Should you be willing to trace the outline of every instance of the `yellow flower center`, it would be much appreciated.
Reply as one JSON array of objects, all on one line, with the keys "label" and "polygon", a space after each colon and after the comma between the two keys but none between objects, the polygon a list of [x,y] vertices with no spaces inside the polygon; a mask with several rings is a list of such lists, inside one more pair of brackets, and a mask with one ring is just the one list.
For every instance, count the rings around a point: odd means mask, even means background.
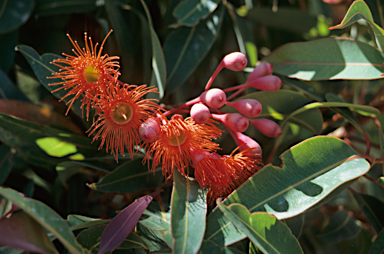
[{"label": "yellow flower center", "polygon": [[186,139],[187,139],[187,135],[184,133],[180,134],[182,135],[176,136],[176,135],[170,138],[168,142],[169,142],[170,145],[175,146],[179,146],[185,143]]},{"label": "yellow flower center", "polygon": [[112,111],[112,112],[111,116],[115,123],[120,124],[124,124],[130,121],[133,115],[133,110],[129,104],[124,103],[119,105]]},{"label": "yellow flower center", "polygon": [[101,75],[97,69],[90,65],[85,68],[83,72],[84,77],[88,83],[94,83],[98,81],[98,77]]}]

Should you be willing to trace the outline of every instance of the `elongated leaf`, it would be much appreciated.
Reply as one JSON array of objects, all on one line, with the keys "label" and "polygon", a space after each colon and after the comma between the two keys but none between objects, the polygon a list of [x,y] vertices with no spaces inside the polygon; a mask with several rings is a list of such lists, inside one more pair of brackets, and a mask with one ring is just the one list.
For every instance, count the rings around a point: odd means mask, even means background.
[{"label": "elongated leaf", "polygon": [[148,170],[148,165],[144,165],[141,158],[136,160],[127,162],[118,167],[113,171],[100,180],[99,182],[88,185],[91,189],[106,192],[114,192],[123,193],[132,192],[140,190],[153,188],[163,181],[164,177],[162,176],[162,172],[161,167],[156,168],[155,172]]},{"label": "elongated leaf", "polygon": [[[50,91],[56,90],[59,86],[52,86],[48,85],[61,81],[61,79],[49,79],[46,77],[51,77],[53,72],[59,72],[59,67],[56,66],[50,63],[56,59],[61,58],[61,56],[49,53],[44,54],[41,56],[32,48],[28,46],[24,45],[18,45],[15,50],[21,52],[28,62],[32,68],[36,76],[46,89]],[[74,102],[71,108],[78,116],[82,117],[81,102],[80,98]],[[65,95],[66,95],[68,91],[62,89],[52,94],[57,98],[60,99]],[[69,96],[62,100],[67,102],[73,97]]]},{"label": "elongated leaf", "polygon": [[219,0],[185,0],[180,2],[178,6],[174,9],[173,14],[175,18],[179,21],[175,24],[171,25],[172,28],[176,28],[183,25],[188,26],[192,26],[196,25],[199,20],[204,18],[214,11],[217,8]]},{"label": "elongated leaf", "polygon": [[9,218],[7,218],[0,220],[0,228],[2,229],[0,232],[0,243],[7,246],[15,248],[22,249],[33,252],[46,253],[48,254],[53,253],[59,253],[40,224],[34,220],[31,216],[24,212],[13,213]]},{"label": "elongated leaf", "polygon": [[224,247],[224,248],[219,246],[213,242],[211,241],[204,240],[198,254],[210,253],[211,254],[246,254],[243,252],[238,250],[238,249],[231,247]]},{"label": "elongated leaf", "polygon": [[0,34],[9,32],[16,29],[26,22],[33,10],[35,4],[35,0],[15,0],[11,1],[3,0],[0,3]]},{"label": "elongated leaf", "polygon": [[26,213],[28,214],[47,230],[57,237],[64,246],[71,253],[78,254],[83,253],[87,252],[77,243],[73,234],[63,219],[54,211],[49,207],[39,201],[29,198],[22,197],[19,193],[11,189],[7,188],[0,187],[0,195],[7,199],[11,201]]},{"label": "elongated leaf", "polygon": [[29,101],[25,95],[20,92],[22,91],[20,91],[6,74],[3,70],[0,70],[0,80],[2,80],[2,82],[0,88],[0,98],[5,99],[14,99],[26,101]]},{"label": "elongated leaf", "polygon": [[92,218],[80,215],[68,215],[67,220],[66,222],[73,232],[75,230],[83,229],[91,227],[102,224],[108,223],[111,220],[102,220],[98,218]]},{"label": "elongated leaf", "polygon": [[215,12],[195,26],[191,27],[181,27],[169,36],[164,45],[164,52],[167,70],[167,89],[166,93],[169,94],[180,85],[188,78],[210,49],[218,35],[218,31],[220,30],[224,12],[224,8],[220,5]]},{"label": "elongated leaf", "polygon": [[206,193],[201,189],[196,181],[191,181],[183,176],[176,170],[174,170],[174,184],[171,202],[171,222],[172,234],[174,239],[173,248],[173,252],[182,254],[197,253],[203,240],[205,228],[205,219],[207,211],[206,197]]},{"label": "elongated leaf", "polygon": [[[383,53],[374,47],[361,42],[343,38],[328,38],[308,42],[290,43],[282,46],[278,48],[262,60],[272,64],[274,72],[282,75],[303,80],[334,80],[338,79],[353,80],[362,80],[379,79],[384,71],[383,63],[384,59]],[[302,52],[306,52],[304,55]]]},{"label": "elongated leaf", "polygon": [[150,194],[140,198],[128,206],[124,209],[117,215],[111,220],[103,232],[100,242],[100,248],[98,253],[104,253],[114,249],[122,243],[127,236],[128,236],[139,220],[142,214],[152,200],[154,196],[158,195],[162,191],[157,191]]},{"label": "elongated leaf", "polygon": [[326,228],[318,236],[325,241],[332,242],[341,242],[339,241],[350,239],[356,236],[359,232],[361,228],[357,225],[356,220],[352,217],[345,211],[338,210],[332,217],[330,221]]},{"label": "elongated leaf", "polygon": [[35,12],[36,11],[37,15],[41,16],[46,15],[66,14],[81,13],[88,12],[94,10],[97,6],[97,1],[95,0],[84,0],[80,1],[64,0],[38,0],[37,3]]},{"label": "elongated leaf", "polygon": [[[14,31],[2,34],[0,32],[0,71],[5,71],[3,72],[8,73],[14,62],[15,55],[16,53],[14,49],[17,43],[18,38],[20,33],[16,30]],[[6,90],[7,88],[7,84],[4,84],[5,88]]]},{"label": "elongated leaf", "polygon": [[278,75],[282,82],[302,92],[308,97],[317,101],[323,101],[326,99],[325,98],[324,94],[317,92],[315,88],[309,84],[308,85],[309,82],[304,81],[296,79],[286,77],[279,75]]},{"label": "elongated leaf", "polygon": [[341,23],[337,25],[330,28],[331,29],[341,29],[346,27],[356,22],[361,19],[365,19],[368,23],[378,40],[380,48],[383,49],[384,47],[384,30],[376,24],[375,24],[370,10],[366,3],[362,0],[355,0],[349,8],[347,13]]},{"label": "elongated leaf", "polygon": [[379,234],[372,245],[369,251],[369,254],[383,254],[384,252],[384,230],[381,230]]},{"label": "elongated leaf", "polygon": [[305,213],[304,213],[291,218],[289,218],[285,220],[284,221],[290,229],[293,235],[294,235],[298,240],[303,230],[304,226],[305,217]]},{"label": "elongated leaf", "polygon": [[352,192],[358,204],[377,233],[380,233],[384,226],[384,217],[382,213],[382,212],[384,208],[384,203],[383,203],[378,199],[372,196],[355,192]]},{"label": "elongated leaf", "polygon": [[156,33],[154,29],[148,8],[143,0],[141,2],[145,10],[147,17],[151,36],[152,48],[152,65],[153,71],[151,81],[151,86],[157,87],[159,92],[159,100],[164,96],[164,92],[166,81],[166,70],[165,59],[163,51],[160,42]]},{"label": "elongated leaf", "polygon": [[[14,164],[14,160],[13,158],[14,156],[9,147],[3,144],[1,145],[0,146],[0,185],[2,185],[5,181],[10,173],[12,169]],[[0,218],[1,216],[1,211],[0,213]]]},{"label": "elongated leaf", "polygon": [[217,203],[220,209],[229,220],[239,229],[244,232],[257,247],[265,253],[291,253],[295,254],[299,253],[303,253],[297,239],[292,234],[289,228],[284,223],[279,221],[273,216],[266,213],[255,213],[251,214],[244,206],[237,204],[231,204],[230,206],[226,206],[217,201]]},{"label": "elongated leaf", "polygon": [[[100,239],[101,236],[106,227],[106,225],[100,225],[81,231],[77,236],[77,240],[84,248],[88,249],[92,253],[97,253],[99,249]],[[147,246],[139,236],[133,232],[131,232],[122,242],[119,246],[115,247],[118,249],[126,249],[139,248],[143,248],[147,249]]]},{"label": "elongated leaf", "polygon": [[[266,166],[253,176],[229,196],[223,204],[239,203],[248,208],[250,212],[265,211],[275,216],[279,219],[283,219],[292,217],[302,213],[315,205],[331,193],[340,186],[347,187],[349,182],[367,173],[370,167],[369,163],[364,158],[352,158],[358,154],[348,145],[344,142],[336,138],[319,136],[307,140],[293,147],[282,154],[281,158],[283,162],[281,168],[270,165]],[[226,246],[239,240],[244,238],[244,234],[233,229],[233,225],[224,218],[221,212],[216,209],[208,216],[205,239],[213,241],[222,246]]]},{"label": "elongated leaf", "polygon": [[153,230],[153,232],[157,237],[161,239],[167,244],[169,248],[172,248],[173,240],[171,232],[170,221],[170,213],[154,213],[147,210],[145,210],[143,214],[149,217],[140,220],[139,223],[143,225],[152,230]]}]

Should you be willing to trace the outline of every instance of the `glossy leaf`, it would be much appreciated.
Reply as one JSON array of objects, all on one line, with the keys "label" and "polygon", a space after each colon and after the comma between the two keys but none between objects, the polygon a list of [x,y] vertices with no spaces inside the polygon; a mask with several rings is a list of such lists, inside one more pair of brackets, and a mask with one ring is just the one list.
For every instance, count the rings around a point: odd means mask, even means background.
[{"label": "glossy leaf", "polygon": [[207,253],[214,254],[245,254],[245,253],[235,248],[231,247],[224,247],[224,248],[219,246],[213,242],[211,241],[204,240],[198,253],[199,254],[203,254]]},{"label": "glossy leaf", "polygon": [[244,206],[237,204],[231,204],[230,206],[226,206],[217,201],[217,204],[228,220],[232,222],[236,227],[246,234],[249,238],[259,249],[265,253],[303,253],[297,239],[292,234],[289,228],[282,222],[281,222],[275,217],[266,213],[255,213],[251,214]]},{"label": "glossy leaf", "polygon": [[98,253],[104,253],[116,248],[116,247],[120,245],[133,229],[139,220],[142,214],[152,200],[154,196],[158,195],[162,191],[157,191],[142,197],[135,201],[131,204],[125,208],[117,215],[111,220],[103,232],[100,242],[100,248]]},{"label": "glossy leaf", "polygon": [[[326,38],[307,42],[289,43],[278,48],[261,60],[271,63],[275,73],[293,78],[304,80],[335,80],[339,79],[350,80],[361,80],[379,79],[384,71],[382,64],[384,61],[384,54],[376,48],[362,42],[341,38]],[[306,51],[306,55],[301,53]]]},{"label": "glossy leaf", "polygon": [[167,89],[166,93],[169,94],[186,80],[192,73],[197,66],[208,52],[216,39],[221,26],[224,12],[224,8],[220,5],[217,10],[197,25],[192,27],[181,27],[171,34],[169,36],[164,45],[164,53],[167,70]]},{"label": "glossy leaf", "polygon": [[148,165],[144,165],[141,158],[133,161],[129,161],[123,164],[122,164],[113,171],[101,179],[99,182],[88,185],[91,189],[106,192],[115,192],[124,193],[136,191],[146,189],[150,189],[157,185],[164,180],[162,173],[161,167],[156,168],[155,172],[148,170]]},{"label": "glossy leaf", "polygon": [[15,0],[11,1],[5,0],[1,0],[0,3],[0,34],[9,32],[18,28],[28,20],[33,10],[35,4],[35,0]]},{"label": "glossy leaf", "polygon": [[369,221],[373,227],[376,231],[378,233],[383,229],[384,225],[384,217],[382,213],[382,212],[384,208],[384,203],[382,202],[378,199],[372,196],[360,193],[354,192],[352,192],[355,199]]},{"label": "glossy leaf", "polygon": [[147,216],[139,221],[139,223],[152,230],[153,230],[153,234],[154,234],[159,238],[163,240],[168,246],[170,248],[172,248],[173,240],[171,232],[170,221],[170,213],[163,213],[165,212],[158,213],[154,213],[147,210],[145,210],[143,214]]},{"label": "glossy leaf", "polygon": [[172,28],[176,28],[183,25],[188,26],[193,26],[197,24],[199,20],[205,18],[217,8],[219,0],[184,0],[179,3],[173,12],[174,17],[179,21],[175,24],[171,25]]},{"label": "glossy leaf", "polygon": [[[77,241],[85,248],[91,251],[89,252],[91,253],[98,253],[100,241],[100,238],[102,234],[106,227],[106,225],[97,225],[99,226],[92,227],[88,229],[82,230],[77,236]],[[126,249],[124,250],[135,248],[143,248],[147,249],[147,247],[141,238],[136,234],[132,232],[124,239],[120,245],[115,248],[120,249]]]},{"label": "glossy leaf", "polygon": [[[369,164],[364,158],[352,157],[358,155],[351,147],[344,142],[336,138],[319,136],[307,140],[293,147],[282,154],[281,158],[283,162],[281,168],[270,165],[266,166],[258,172],[231,194],[223,204],[228,205],[234,203],[239,203],[248,208],[250,212],[265,211],[275,216],[279,219],[283,219],[292,217],[302,213],[315,205],[331,193],[340,186],[347,187],[349,182],[367,173],[370,168]],[[244,234],[233,229],[233,225],[224,218],[221,212],[216,209],[208,216],[205,239],[213,241],[222,246],[226,246],[239,240],[244,238]]]},{"label": "glossy leaf", "polygon": [[32,252],[45,253],[49,254],[54,253],[59,253],[40,224],[34,220],[31,216],[24,212],[14,212],[9,218],[5,218],[0,221],[0,228],[2,229],[0,232],[0,244],[15,248],[22,249]]},{"label": "glossy leaf", "polygon": [[77,243],[73,234],[63,219],[54,211],[49,207],[39,201],[30,198],[26,198],[22,197],[19,193],[11,189],[7,188],[0,187],[0,195],[7,199],[11,201],[26,213],[28,214],[42,226],[47,230],[57,237],[64,246],[70,252],[75,254],[86,253],[84,249]]},{"label": "glossy leaf", "polygon": [[292,78],[290,78],[282,76],[279,75],[279,77],[283,83],[283,84],[287,84],[289,86],[294,88],[299,91],[303,92],[306,96],[314,100],[319,101],[323,101],[326,99],[325,98],[324,94],[317,92],[315,88],[312,86],[308,84],[308,82]]},{"label": "glossy leaf", "polygon": [[367,4],[362,0],[355,0],[349,8],[347,13],[341,23],[337,25],[330,28],[331,29],[341,29],[346,27],[356,22],[361,19],[362,19],[366,20],[369,25],[377,38],[378,41],[381,49],[384,49],[384,30],[376,24],[375,24],[370,10]]},{"label": "glossy leaf", "polygon": [[151,33],[152,53],[152,67],[153,69],[151,81],[151,86],[157,87],[159,92],[159,100],[164,96],[164,92],[166,81],[166,72],[165,59],[163,51],[160,42],[156,33],[154,29],[148,8],[143,0],[141,1],[146,13],[149,25],[150,35]]},{"label": "glossy leaf", "polygon": [[173,251],[176,253],[190,254],[188,253],[197,253],[203,240],[205,228],[205,218],[207,213],[206,194],[200,187],[196,181],[191,181],[183,176],[176,170],[174,170],[174,184],[171,201],[171,229],[174,240],[173,245]]},{"label": "glossy leaf", "polygon": [[357,224],[355,219],[349,215],[347,211],[340,210],[333,214],[327,226],[318,236],[325,241],[330,242],[341,242],[339,241],[350,239],[356,236],[359,232],[361,228]]},{"label": "glossy leaf", "polygon": [[[58,67],[50,63],[55,59],[61,58],[61,56],[49,53],[44,54],[41,56],[32,48],[28,46],[24,45],[18,45],[14,50],[21,52],[28,62],[34,71],[36,76],[48,91],[56,90],[59,86],[52,86],[48,85],[61,81],[61,79],[49,79],[46,77],[51,77],[52,73],[60,71]],[[71,108],[78,116],[82,117],[81,103],[81,99],[77,99],[73,104]],[[67,94],[68,91],[62,89],[52,94],[57,98],[60,99]],[[63,99],[64,102],[68,102],[72,97],[70,96]]]},{"label": "glossy leaf", "polygon": [[379,234],[376,238],[371,247],[369,251],[369,254],[382,254],[384,250],[384,230],[381,230]]}]

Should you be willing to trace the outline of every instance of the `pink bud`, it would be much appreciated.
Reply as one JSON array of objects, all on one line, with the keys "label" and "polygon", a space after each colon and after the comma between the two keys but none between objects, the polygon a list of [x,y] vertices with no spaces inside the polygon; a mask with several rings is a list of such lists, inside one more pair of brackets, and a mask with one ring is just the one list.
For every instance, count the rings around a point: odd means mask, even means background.
[{"label": "pink bud", "polygon": [[159,136],[161,131],[159,122],[153,118],[149,118],[144,122],[142,123],[139,129],[139,135],[142,140],[147,143],[151,143],[154,142],[159,139]]},{"label": "pink bud", "polygon": [[184,119],[184,117],[182,115],[178,114],[174,114],[171,118],[171,120],[178,120],[183,121]]},{"label": "pink bud", "polygon": [[224,64],[224,67],[233,71],[239,71],[243,70],[246,66],[247,64],[247,60],[246,56],[242,53],[238,52],[234,52],[227,55],[222,59],[222,63]]},{"label": "pink bud", "polygon": [[260,90],[267,91],[275,91],[279,90],[282,84],[281,80],[276,76],[271,75],[267,76],[261,77],[251,81],[244,84],[244,86],[248,87],[252,87]]},{"label": "pink bud", "polygon": [[200,96],[201,101],[206,105],[209,107],[214,108],[218,108],[223,107],[226,101],[226,95],[224,91],[220,89],[216,88],[214,88],[207,91],[203,92]]},{"label": "pink bud", "polygon": [[280,135],[281,135],[281,130],[278,124],[275,122],[268,119],[263,118],[261,119],[252,119],[251,118],[250,123],[254,126],[262,133],[266,136],[269,137],[274,138]]},{"label": "pink bud", "polygon": [[198,104],[195,104],[191,107],[190,114],[193,120],[198,124],[203,124],[207,122],[210,118],[210,112],[208,108],[208,107],[201,103],[196,103]]},{"label": "pink bud", "polygon": [[240,151],[249,150],[245,154],[250,157],[256,159],[261,159],[262,154],[262,150],[259,144],[254,140],[248,136],[243,134],[239,132],[236,132],[234,133],[237,139],[235,141]]},{"label": "pink bud", "polygon": [[235,102],[231,102],[227,101],[226,104],[236,109],[245,116],[253,118],[258,116],[261,112],[262,111],[262,107],[261,103],[256,100],[252,99],[243,99]]},{"label": "pink bud", "polygon": [[226,114],[220,114],[222,115],[217,114],[213,114],[210,116],[215,119],[221,121],[221,122],[232,130],[236,132],[243,132],[247,129],[249,125],[249,121],[248,118],[239,113],[228,113]]},{"label": "pink bud", "polygon": [[254,68],[254,69],[250,74],[250,75],[248,76],[247,83],[256,79],[260,77],[267,76],[271,75],[273,73],[273,69],[272,65],[267,62],[262,62]]}]

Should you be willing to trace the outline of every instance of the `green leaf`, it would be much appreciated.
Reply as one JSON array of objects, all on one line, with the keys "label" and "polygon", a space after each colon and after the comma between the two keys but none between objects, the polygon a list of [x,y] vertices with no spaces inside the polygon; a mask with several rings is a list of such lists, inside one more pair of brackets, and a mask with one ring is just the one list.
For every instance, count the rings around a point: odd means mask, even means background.
[{"label": "green leaf", "polygon": [[378,234],[384,227],[384,217],[382,213],[382,212],[384,208],[384,203],[382,202],[378,199],[372,196],[360,193],[353,191],[352,193],[355,199],[369,221]]},{"label": "green leaf", "polygon": [[384,59],[383,53],[376,48],[361,42],[343,38],[326,38],[307,42],[289,43],[282,46],[273,51],[270,55],[261,60],[272,64],[275,73],[293,78],[304,80],[334,80],[338,79],[351,80],[362,80],[379,79],[384,71],[383,63]]},{"label": "green leaf", "polygon": [[81,229],[83,229],[99,225],[108,223],[111,220],[105,219],[107,220],[102,220],[98,218],[92,218],[80,215],[68,215],[67,220],[66,222],[71,229],[73,231]]},{"label": "green leaf", "polygon": [[[78,234],[76,238],[79,243],[85,248],[91,251],[89,252],[91,253],[98,253],[99,249],[100,239],[103,232],[106,227],[106,225],[99,225],[97,226],[83,230]],[[146,245],[140,237],[136,234],[132,232],[128,236],[116,249],[126,249],[139,248],[143,248],[147,249]]]},{"label": "green leaf", "polygon": [[[3,144],[1,145],[0,146],[0,185],[2,185],[5,181],[10,173],[14,165],[14,155],[8,146],[7,146]],[[0,216],[1,218],[1,214],[0,212]]]},{"label": "green leaf", "polygon": [[245,254],[244,252],[240,251],[235,248],[231,247],[224,247],[224,248],[219,246],[213,242],[211,241],[204,240],[198,254],[203,254],[207,253],[214,254]]},{"label": "green leaf", "polygon": [[217,205],[227,218],[230,221],[239,229],[245,233],[249,238],[259,249],[265,253],[294,253],[292,254],[303,253],[297,239],[292,234],[289,228],[282,222],[281,222],[275,217],[266,213],[255,213],[251,214],[244,206],[237,204],[231,204],[230,206],[226,206],[217,201]]},{"label": "green leaf", "polygon": [[224,8],[220,5],[215,12],[195,26],[191,27],[181,27],[171,34],[169,36],[164,45],[164,53],[167,70],[167,89],[166,93],[169,94],[180,85],[189,77],[211,48],[218,35],[218,31],[220,30],[224,12]]},{"label": "green leaf", "polygon": [[302,92],[308,97],[314,100],[319,101],[323,101],[326,99],[325,98],[324,94],[317,92],[315,88],[310,84],[312,82],[308,82],[296,79],[286,77],[279,75],[278,75],[282,82],[295,89]]},{"label": "green leaf", "polygon": [[148,8],[143,0],[141,2],[143,6],[146,13],[149,25],[150,34],[151,34],[152,49],[153,53],[152,58],[152,65],[153,71],[151,81],[151,86],[157,87],[159,91],[159,100],[164,96],[164,91],[166,83],[166,70],[165,59],[163,51],[160,42],[156,33],[153,26],[150,14]]},{"label": "green leaf", "polygon": [[285,220],[284,221],[290,229],[291,230],[293,235],[298,239],[300,237],[304,227],[305,215],[306,214],[300,214],[294,217],[290,218],[289,218]]},{"label": "green leaf", "polygon": [[187,26],[193,26],[197,24],[199,20],[205,18],[217,8],[219,0],[184,0],[179,3],[174,10],[173,13],[174,17],[179,21],[177,23],[170,26],[172,28],[177,28],[184,25]]},{"label": "green leaf", "polygon": [[123,164],[118,167],[113,171],[101,179],[99,182],[88,185],[91,189],[106,192],[114,192],[123,193],[132,192],[145,189],[150,189],[157,185],[163,181],[162,171],[161,167],[156,168],[155,172],[148,170],[148,166],[142,164],[142,159],[138,159],[133,161],[129,161]]},{"label": "green leaf", "polygon": [[184,254],[195,253],[199,250],[202,243],[205,229],[205,218],[207,213],[206,194],[200,187],[196,181],[191,181],[183,176],[176,170],[174,170],[174,184],[171,202],[171,229],[174,240],[173,245],[173,249],[174,253],[182,253]]},{"label": "green leaf", "polygon": [[36,144],[49,155],[55,157],[63,157],[77,152],[77,149],[75,145],[62,141],[54,137],[47,137],[43,138],[40,138],[36,140]]},{"label": "green leaf", "polygon": [[[244,205],[250,212],[265,211],[275,216],[279,219],[283,219],[290,218],[302,213],[315,205],[330,194],[340,186],[347,187],[349,182],[367,173],[370,169],[370,165],[364,158],[354,157],[358,154],[347,144],[337,138],[322,136],[318,136],[307,140],[293,147],[285,152],[281,156],[282,162],[282,167],[278,167],[271,165],[267,165],[253,176],[230,195],[224,204],[239,203]],[[245,237],[243,233],[234,231],[232,224],[225,219],[219,210],[215,209],[208,217],[205,239],[213,241],[222,246],[226,246],[239,240]]]},{"label": "green leaf", "polygon": [[[5,72],[8,73],[10,69],[14,63],[15,51],[14,49],[17,43],[19,33],[17,32],[19,31],[13,31],[8,33],[2,34],[0,32],[0,69]],[[1,31],[1,26],[0,29]]]},{"label": "green leaf", "polygon": [[316,27],[317,23],[317,18],[309,15],[308,12],[304,12],[298,9],[279,7],[277,11],[276,11],[269,7],[259,7],[253,8],[248,11],[246,18],[258,23],[271,27],[280,29],[286,31],[294,32],[299,34],[303,34],[308,33],[311,29]]},{"label": "green leaf", "polygon": [[[44,54],[41,56],[32,48],[28,46],[24,45],[18,45],[15,49],[16,51],[20,51],[26,59],[34,71],[36,76],[46,89],[51,92],[60,87],[56,86],[52,86],[48,85],[51,84],[62,81],[61,79],[51,79],[53,78],[48,79],[47,77],[51,77],[52,73],[59,72],[59,67],[50,63],[54,60],[62,57],[54,54],[48,53]],[[78,116],[82,117],[81,102],[80,98],[74,102],[71,108]],[[57,98],[60,99],[67,94],[68,91],[62,89],[52,94]],[[68,102],[73,96],[69,96],[63,99],[64,102]]]},{"label": "green leaf", "polygon": [[349,215],[347,211],[339,210],[332,215],[331,219],[326,227],[318,236],[323,240],[329,242],[341,242],[339,241],[350,239],[356,236],[359,232],[361,228],[357,224],[355,219]]},{"label": "green leaf", "polygon": [[349,8],[344,18],[341,22],[341,23],[337,25],[330,28],[331,29],[341,29],[346,27],[356,22],[361,19],[362,19],[366,20],[369,25],[374,33],[379,43],[380,48],[383,50],[384,48],[384,30],[376,24],[375,24],[370,10],[367,4],[362,0],[355,0]]},{"label": "green leaf", "polygon": [[0,228],[2,229],[0,232],[0,243],[7,246],[33,252],[52,254],[59,253],[49,238],[43,227],[37,222],[31,216],[24,212],[20,211],[12,214],[9,218],[5,218],[0,221]]},{"label": "green leaf", "polygon": [[152,230],[153,230],[153,234],[154,234],[159,238],[163,240],[168,246],[168,247],[172,249],[173,239],[171,232],[170,221],[170,213],[161,212],[155,213],[145,210],[143,214],[146,215],[145,218],[142,219],[138,222],[141,224]]},{"label": "green leaf", "polygon": [[0,187],[0,195],[7,199],[11,201],[17,206],[32,217],[34,219],[47,230],[56,236],[68,251],[75,254],[86,253],[86,251],[77,243],[73,234],[63,219],[54,211],[49,207],[39,201],[30,198],[26,198],[22,197],[19,193],[14,190],[7,188]]},{"label": "green leaf", "polygon": [[29,18],[33,10],[35,4],[35,0],[14,0],[10,1],[6,0],[0,0],[0,34],[6,33],[15,30],[25,23]]},{"label": "green leaf", "polygon": [[384,253],[384,230],[381,230],[379,234],[376,238],[371,247],[369,251],[369,254],[380,254]]},{"label": "green leaf", "polygon": [[25,95],[19,90],[3,70],[0,70],[0,80],[2,80],[2,83],[0,87],[0,98],[3,99],[14,99],[26,101],[29,101]]}]

